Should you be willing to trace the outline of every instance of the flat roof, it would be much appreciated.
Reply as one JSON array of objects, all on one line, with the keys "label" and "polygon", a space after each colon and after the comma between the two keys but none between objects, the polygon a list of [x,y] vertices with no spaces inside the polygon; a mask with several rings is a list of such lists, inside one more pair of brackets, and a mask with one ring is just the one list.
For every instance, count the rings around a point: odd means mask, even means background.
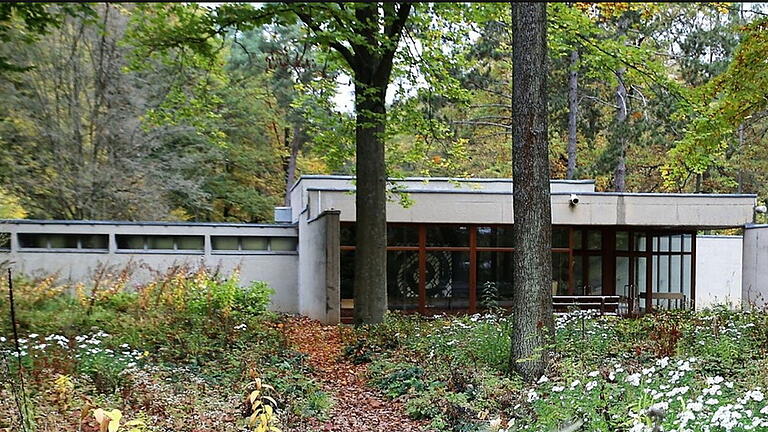
[{"label": "flat roof", "polygon": [[141,226],[164,226],[173,227],[180,226],[203,227],[238,227],[271,228],[296,227],[297,223],[284,223],[266,224],[244,223],[218,222],[193,222],[181,221],[177,222],[165,221],[121,221],[99,220],[50,220],[28,219],[1,219],[0,225],[5,224],[33,224],[56,225],[118,225]]}]

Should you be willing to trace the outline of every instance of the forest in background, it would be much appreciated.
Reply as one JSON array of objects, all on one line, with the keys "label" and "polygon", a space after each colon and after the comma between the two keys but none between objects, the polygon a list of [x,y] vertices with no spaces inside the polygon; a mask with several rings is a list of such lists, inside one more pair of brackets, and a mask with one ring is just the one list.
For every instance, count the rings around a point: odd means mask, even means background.
[{"label": "forest in background", "polygon": [[[302,23],[226,27],[228,6],[221,4],[216,12],[222,31],[211,34],[207,5],[150,3],[74,6],[0,4],[0,218],[229,221],[270,222],[274,205],[286,204],[285,192],[299,174],[354,174],[354,112],[348,108],[350,72],[336,51],[316,42]],[[762,203],[768,196],[768,9],[760,4],[718,3],[681,4],[623,3],[548,4],[550,169],[552,178],[595,178],[598,190],[645,192],[756,193]],[[422,4],[416,4],[398,47],[388,101],[386,140],[387,169],[392,176],[511,177],[511,29],[509,4]],[[194,47],[164,47],[164,34],[201,42]]]}]

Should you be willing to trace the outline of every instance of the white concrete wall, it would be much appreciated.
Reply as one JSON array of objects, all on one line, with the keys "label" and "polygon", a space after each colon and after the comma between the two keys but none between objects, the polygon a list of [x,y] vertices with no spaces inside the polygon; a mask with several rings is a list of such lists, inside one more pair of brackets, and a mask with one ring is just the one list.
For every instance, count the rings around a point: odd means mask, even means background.
[{"label": "white concrete wall", "polygon": [[[340,316],[339,231],[338,212],[323,213],[323,214],[313,219],[308,219],[302,216],[299,222],[299,238],[298,307],[299,313],[325,323],[339,323]],[[335,228],[331,228],[330,224],[335,224]]]},{"label": "white concrete wall", "polygon": [[[716,228],[740,226],[752,220],[756,197],[748,195],[648,194],[578,193],[580,201],[575,207],[569,204],[570,193],[553,193],[551,197],[553,225],[616,225],[677,227]],[[412,205],[406,208],[395,202],[389,202],[387,208],[387,218],[389,222],[462,223],[513,224],[512,194],[498,192],[443,191],[411,192]],[[302,209],[312,218],[326,210],[333,209],[341,210],[341,221],[355,221],[355,196],[344,190],[330,190],[308,189]]]},{"label": "white concrete wall", "polygon": [[744,260],[742,282],[742,302],[745,307],[768,307],[768,225],[749,225],[745,227],[744,235],[743,250]]},{"label": "white concrete wall", "polygon": [[721,304],[728,305],[732,307],[740,307],[742,294],[741,290],[742,276],[742,236],[708,236],[697,236],[696,243],[696,282],[695,305],[697,309],[701,309]]},{"label": "white concrete wall", "polygon": [[[266,237],[297,237],[298,233],[296,226],[228,224],[104,223],[62,222],[7,222],[0,223],[0,232],[12,233],[12,247],[10,251],[0,254],[0,260],[11,259],[15,271],[32,276],[42,276],[57,273],[62,282],[91,282],[102,267],[107,266],[107,273],[116,274],[127,267],[131,269],[130,286],[147,283],[158,272],[165,272],[174,265],[203,266],[228,274],[239,267],[241,284],[246,285],[254,281],[265,281],[274,291],[270,308],[276,311],[293,313],[298,312],[298,296],[297,283],[298,251],[252,251],[220,252],[211,250],[210,235],[235,235]],[[107,234],[110,238],[110,248],[102,251],[71,250],[20,249],[16,233],[89,234]],[[205,247],[203,251],[154,251],[128,252],[117,250],[114,238],[114,234],[204,235]]]}]

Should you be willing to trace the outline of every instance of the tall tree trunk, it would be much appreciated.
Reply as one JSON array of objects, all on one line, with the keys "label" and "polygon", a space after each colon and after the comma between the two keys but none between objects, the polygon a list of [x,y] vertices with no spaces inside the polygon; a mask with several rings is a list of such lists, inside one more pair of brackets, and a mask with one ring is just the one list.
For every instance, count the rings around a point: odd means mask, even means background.
[{"label": "tall tree trunk", "polygon": [[[616,99],[617,110],[613,136],[615,137],[618,153],[614,175],[614,182],[615,192],[626,192],[626,153],[627,149],[626,128],[626,121],[628,113],[628,107],[627,90],[624,81],[625,68],[622,67],[617,69],[615,73],[617,78]],[[618,23],[617,36],[621,37],[625,35],[629,24],[627,17],[622,17]]]},{"label": "tall tree trunk", "polygon": [[386,85],[366,85],[362,79],[356,79],[355,90],[356,136],[356,238],[354,295],[355,303],[354,312],[355,322],[368,324],[382,322],[387,308],[386,273],[386,174],[384,150],[384,135],[386,116],[385,101]]},{"label": "tall tree trunk", "polygon": [[626,189],[626,139],[624,131],[627,115],[627,94],[625,85],[623,80],[624,68],[620,68],[616,73],[618,79],[618,83],[616,91],[616,105],[617,103],[616,122],[614,132],[617,141],[618,153],[616,166],[614,176],[615,191],[623,193]]},{"label": "tall tree trunk", "polygon": [[298,154],[304,142],[305,137],[301,125],[298,123],[292,123],[292,134],[290,143],[286,143],[288,147],[289,153],[285,168],[286,174],[286,182],[284,204],[286,206],[291,206],[290,196],[290,192],[295,182],[296,176],[296,170]]},{"label": "tall tree trunk", "polygon": [[579,51],[574,48],[571,52],[569,62],[568,100],[569,105],[568,120],[568,135],[567,152],[568,158],[567,175],[567,179],[573,179],[575,174],[577,153],[577,127],[578,105],[578,99],[577,95],[578,89],[578,73],[577,69],[579,57]]},{"label": "tall tree trunk", "polygon": [[513,192],[515,257],[513,265],[513,329],[510,366],[527,380],[535,380],[543,374],[549,357],[547,345],[551,342],[553,334],[553,319],[551,293],[551,214],[547,130],[547,74],[546,3],[512,3],[513,38]]}]

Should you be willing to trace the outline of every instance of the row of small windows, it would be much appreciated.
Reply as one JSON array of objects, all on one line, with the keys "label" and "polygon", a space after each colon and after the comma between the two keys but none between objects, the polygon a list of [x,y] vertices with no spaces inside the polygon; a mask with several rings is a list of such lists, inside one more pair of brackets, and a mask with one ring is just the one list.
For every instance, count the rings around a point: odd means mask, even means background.
[{"label": "row of small windows", "polygon": [[[23,249],[55,249],[84,250],[108,250],[109,238],[108,234],[62,234],[18,233],[19,247]],[[204,248],[204,236],[192,235],[133,235],[115,234],[117,250],[141,251],[139,250],[181,251],[202,252]],[[212,251],[232,252],[237,251],[273,251],[280,252],[295,251],[297,246],[297,239],[293,237],[221,236],[211,236]],[[10,250],[10,233],[0,233],[0,250]]]}]

